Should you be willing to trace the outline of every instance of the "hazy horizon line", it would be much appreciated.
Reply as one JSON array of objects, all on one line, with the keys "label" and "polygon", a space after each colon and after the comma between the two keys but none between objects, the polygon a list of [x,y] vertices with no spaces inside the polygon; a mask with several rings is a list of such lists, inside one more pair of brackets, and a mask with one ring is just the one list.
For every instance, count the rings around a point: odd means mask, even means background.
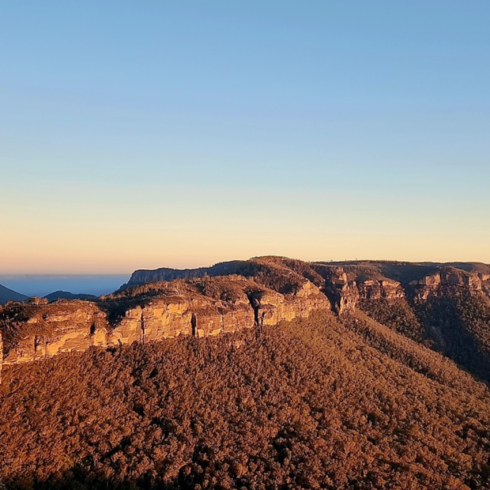
[{"label": "hazy horizon line", "polygon": [[130,276],[133,272],[141,270],[155,270],[165,268],[179,270],[184,270],[213,267],[215,265],[222,263],[238,261],[246,261],[254,258],[265,257],[282,257],[293,260],[299,260],[308,263],[325,263],[370,262],[390,262],[428,264],[476,263],[490,265],[490,263],[483,260],[417,260],[395,259],[365,258],[314,260],[309,260],[286,256],[268,254],[270,255],[259,255],[250,257],[247,259],[233,259],[198,265],[179,266],[165,265],[154,267],[137,267],[128,272],[90,272],[86,273],[74,272],[65,272],[61,273],[45,272],[47,273],[39,272],[34,273],[26,272],[0,272],[0,278],[17,277],[30,277],[28,278],[41,277],[46,278],[51,277],[55,278],[72,277],[103,277]]}]

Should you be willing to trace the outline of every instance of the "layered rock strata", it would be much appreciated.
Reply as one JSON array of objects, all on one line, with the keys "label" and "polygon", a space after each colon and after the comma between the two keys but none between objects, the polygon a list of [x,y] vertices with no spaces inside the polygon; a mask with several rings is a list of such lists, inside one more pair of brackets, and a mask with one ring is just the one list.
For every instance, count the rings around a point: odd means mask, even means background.
[{"label": "layered rock strata", "polygon": [[[33,298],[24,303],[8,303],[0,308],[0,363],[6,366],[53,356],[63,352],[84,350],[93,346],[108,347],[135,342],[152,342],[181,335],[208,336],[263,325],[273,325],[283,320],[306,317],[318,309],[331,309],[340,315],[349,314],[360,308],[386,317],[387,322],[401,322],[401,328],[408,329],[420,321],[424,330],[415,337],[434,339],[432,320],[426,320],[424,305],[449,299],[454,302],[474,297],[490,308],[490,265],[472,263],[433,264],[372,261],[331,263],[310,263],[279,257],[262,257],[243,261],[234,261],[207,268],[189,270],[159,269],[155,271],[137,271],[128,283],[114,294],[94,300],[60,300],[49,303],[47,299]],[[480,323],[468,331],[479,329],[478,343],[487,346],[485,320],[480,311]],[[446,339],[451,332],[445,327],[439,334]],[[452,329],[459,328],[455,316]]]},{"label": "layered rock strata", "polygon": [[440,297],[448,295],[460,295],[464,293],[471,295],[483,293],[490,297],[490,274],[485,274],[465,271],[450,266],[448,267],[443,267],[431,274],[418,280],[411,281],[409,285],[413,290],[414,298],[418,301],[424,301],[431,297]]},{"label": "layered rock strata", "polygon": [[102,298],[98,302],[62,300],[48,304],[33,302],[27,304],[11,303],[1,309],[0,318],[4,333],[3,362],[4,366],[46,358],[65,352],[85,350],[93,346],[108,347],[135,342],[151,342],[184,335],[191,335],[199,337],[231,332],[259,325],[274,325],[281,321],[308,317],[314,310],[331,308],[328,300],[314,284],[305,280],[302,285],[290,294],[282,294],[238,275],[212,278],[206,277],[193,280],[179,280],[141,286]]},{"label": "layered rock strata", "polygon": [[312,264],[312,268],[319,272],[325,279],[324,291],[332,302],[333,308],[341,314],[350,311],[354,311],[356,307],[366,301],[405,299],[417,303],[423,303],[431,298],[452,297],[464,297],[480,295],[490,298],[490,267],[480,264],[458,264],[460,267],[449,264],[423,264],[399,263],[367,262],[369,263],[342,263],[334,264],[316,263]]},{"label": "layered rock strata", "polygon": [[179,270],[175,269],[139,270],[134,273],[127,285],[122,285],[121,290],[159,280],[193,277],[212,277],[217,275],[238,274],[250,278],[263,285],[282,293],[286,292],[287,288],[307,280],[316,285],[329,299],[333,310],[341,314],[354,311],[357,306],[364,301],[407,299],[423,302],[429,298],[447,295],[476,294],[482,293],[490,298],[490,265],[475,263],[453,263],[449,264],[376,261],[336,262],[317,262],[309,263],[281,257],[260,257],[244,261],[225,262],[206,268]]}]

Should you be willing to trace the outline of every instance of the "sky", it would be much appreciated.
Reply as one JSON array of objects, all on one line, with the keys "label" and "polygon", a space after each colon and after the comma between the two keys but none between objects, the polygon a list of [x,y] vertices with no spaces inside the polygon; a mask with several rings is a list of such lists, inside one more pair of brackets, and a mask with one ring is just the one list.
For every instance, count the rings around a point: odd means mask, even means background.
[{"label": "sky", "polygon": [[490,37],[488,0],[334,1],[238,0],[234,1],[90,0],[64,2],[3,0],[0,9],[0,274],[127,274],[138,268],[205,266],[222,261],[262,255],[283,255],[306,260],[380,259],[426,261],[490,261]]}]

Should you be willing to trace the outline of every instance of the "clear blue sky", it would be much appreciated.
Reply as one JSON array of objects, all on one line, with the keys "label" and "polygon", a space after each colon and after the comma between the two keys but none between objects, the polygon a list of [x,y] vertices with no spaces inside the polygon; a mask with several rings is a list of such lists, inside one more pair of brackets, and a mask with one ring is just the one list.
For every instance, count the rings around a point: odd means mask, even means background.
[{"label": "clear blue sky", "polygon": [[0,273],[125,273],[137,268],[207,265],[222,260],[266,254],[287,255],[308,260],[375,258],[410,260],[490,260],[490,1],[267,1],[6,1],[0,7]]}]

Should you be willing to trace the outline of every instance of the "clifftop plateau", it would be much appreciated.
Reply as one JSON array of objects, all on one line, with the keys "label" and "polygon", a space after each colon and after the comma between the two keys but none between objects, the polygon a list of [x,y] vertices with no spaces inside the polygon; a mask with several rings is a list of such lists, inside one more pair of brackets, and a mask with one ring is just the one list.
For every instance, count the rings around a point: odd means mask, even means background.
[{"label": "clifftop plateau", "polygon": [[258,281],[235,275],[157,282],[130,287],[111,295],[101,297],[96,301],[66,300],[62,299],[49,303],[47,299],[32,298],[26,303],[9,302],[0,309],[0,330],[3,340],[3,366],[41,359],[69,351],[85,350],[92,346],[107,347],[136,342],[142,343],[185,335],[200,337],[235,331],[255,326],[272,325],[284,320],[308,317],[311,313],[320,309],[330,309],[330,303],[321,291],[315,285],[299,276],[290,277],[281,274],[274,277]]},{"label": "clifftop plateau", "polygon": [[453,294],[463,294],[463,290],[471,294],[482,292],[490,298],[490,265],[479,263],[418,263],[387,261],[309,262],[273,256],[255,258],[245,261],[223,262],[210,267],[183,270],[167,268],[152,270],[138,270],[133,273],[128,283],[122,286],[119,291],[138,285],[152,282],[203,277],[212,277],[236,274],[278,287],[274,282],[285,280],[284,288],[290,287],[295,282],[308,280],[326,292],[331,292],[335,305],[341,312],[356,305],[356,299],[366,299],[378,296],[387,298],[410,297],[425,300],[430,297],[443,295],[449,292]]},{"label": "clifftop plateau", "polygon": [[307,317],[316,310],[332,310],[340,315],[351,314],[359,309],[389,327],[450,357],[483,379],[490,379],[490,266],[479,263],[417,263],[378,261],[329,262],[308,262],[281,257],[268,256],[242,261],[224,262],[211,267],[181,270],[166,268],[149,271],[135,271],[128,282],[113,294],[86,301],[60,299],[54,302],[32,299],[27,303],[10,303],[0,308],[0,330],[3,340],[3,366],[44,358],[72,350],[84,350],[92,346],[108,347],[136,341],[147,342],[184,335],[205,336],[234,331],[258,325],[273,325],[280,321]]}]

